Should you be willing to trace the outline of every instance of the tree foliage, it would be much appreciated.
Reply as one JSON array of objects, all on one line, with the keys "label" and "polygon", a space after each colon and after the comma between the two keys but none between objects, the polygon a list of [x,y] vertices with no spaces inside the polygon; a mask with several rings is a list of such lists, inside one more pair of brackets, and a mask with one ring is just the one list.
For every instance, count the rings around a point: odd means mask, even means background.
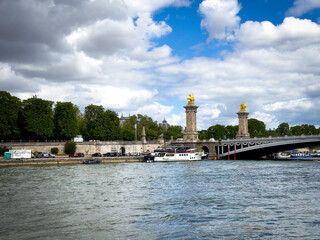
[{"label": "tree foliage", "polygon": [[249,119],[248,122],[248,130],[251,138],[256,137],[267,137],[266,127],[265,123],[259,120],[255,119]]},{"label": "tree foliage", "polygon": [[39,139],[47,139],[53,137],[53,131],[54,127],[53,118],[53,109],[52,111],[53,102],[34,97],[23,101],[22,106],[22,114],[24,130],[24,133],[27,138],[34,139],[32,138]]},{"label": "tree foliage", "polygon": [[85,131],[84,135],[85,139],[99,139],[99,140],[103,139],[106,135],[106,124],[104,116],[104,110],[103,106],[99,106],[91,104],[85,108],[84,117]]},{"label": "tree foliage", "polygon": [[281,123],[276,130],[278,136],[282,136],[289,135],[287,136],[291,135],[290,128],[288,123]]},{"label": "tree foliage", "polygon": [[173,137],[173,139],[181,138],[183,137],[182,128],[182,127],[177,125],[173,125],[168,128],[168,129],[164,131],[164,136],[165,140],[170,140],[171,138],[172,135]]},{"label": "tree foliage", "polygon": [[18,119],[19,119],[19,113],[21,109],[21,102],[19,98],[12,96],[8,92],[4,91],[0,91],[0,139],[14,139],[19,137],[20,135],[20,131]]},{"label": "tree foliage", "polygon": [[87,140],[91,139],[106,140],[116,140],[120,138],[120,121],[117,113],[111,110],[104,110],[103,106],[99,106],[90,104],[85,109],[81,131]]},{"label": "tree foliage", "polygon": [[162,129],[157,122],[152,120],[152,118],[145,115],[137,114],[139,115],[134,115],[129,118],[121,129],[121,135],[123,140],[133,140],[135,139],[135,135],[137,132],[137,140],[141,140],[142,128],[145,127],[146,136],[147,140],[153,140],[158,139],[158,138],[162,132]]},{"label": "tree foliage", "polygon": [[54,131],[56,138],[61,139],[70,139],[78,134],[79,134],[79,122],[77,116],[78,108],[75,106],[70,102],[57,102],[57,103],[54,110],[54,124],[55,126]]},{"label": "tree foliage", "polygon": [[[120,128],[119,118],[116,112],[110,110],[106,110],[101,106],[91,104],[86,107],[84,113],[81,113],[77,107],[70,102],[57,102],[53,111],[53,102],[41,99],[36,96],[23,101],[16,97],[12,96],[7,91],[0,91],[0,139],[7,140],[22,138],[27,139],[36,139],[40,140],[49,139],[54,137],[58,139],[70,139],[79,133],[87,140],[93,139],[102,140],[134,140],[137,131],[137,140],[141,140],[141,133],[144,125],[147,140],[156,140],[162,132],[166,140],[169,140],[173,135],[174,139],[183,137],[182,126],[172,126],[166,131],[161,128],[158,123],[148,116],[139,114],[131,116],[126,122],[124,126]],[[290,127],[288,123],[282,123],[274,130],[266,130],[266,126],[263,122],[256,119],[248,119],[248,129],[251,137],[266,137],[270,136],[275,137],[289,135],[300,136],[301,134],[308,135],[315,135],[320,134],[320,128],[317,128],[313,125],[304,124]],[[217,124],[199,132],[199,139],[208,139],[212,138],[219,139],[231,139],[235,138],[238,130],[238,126],[225,126]]]},{"label": "tree foliage", "polygon": [[115,111],[110,110],[106,110],[104,114],[105,121],[106,127],[106,133],[105,138],[108,140],[116,140],[120,138],[120,121],[118,115]]},{"label": "tree foliage", "polygon": [[57,147],[53,147],[55,148],[51,148],[51,153],[54,154],[58,154],[59,150]]},{"label": "tree foliage", "polygon": [[211,134],[216,140],[221,139],[227,139],[228,131],[225,126],[218,124],[215,125],[210,127],[209,127],[207,131],[208,133],[207,140]]},{"label": "tree foliage", "polygon": [[64,153],[67,154],[72,154],[76,152],[76,143],[74,142],[66,142],[64,148]]}]

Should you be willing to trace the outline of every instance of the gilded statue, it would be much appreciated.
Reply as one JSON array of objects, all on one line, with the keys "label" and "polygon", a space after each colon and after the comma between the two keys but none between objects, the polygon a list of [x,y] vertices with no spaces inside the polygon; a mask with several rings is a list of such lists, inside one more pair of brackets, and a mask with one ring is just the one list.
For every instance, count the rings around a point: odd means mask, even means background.
[{"label": "gilded statue", "polygon": [[189,99],[188,104],[189,105],[196,105],[194,103],[195,99],[193,95],[194,94],[189,94],[187,98],[188,101]]},{"label": "gilded statue", "polygon": [[240,112],[246,112],[246,109],[247,105],[243,103],[240,105]]}]

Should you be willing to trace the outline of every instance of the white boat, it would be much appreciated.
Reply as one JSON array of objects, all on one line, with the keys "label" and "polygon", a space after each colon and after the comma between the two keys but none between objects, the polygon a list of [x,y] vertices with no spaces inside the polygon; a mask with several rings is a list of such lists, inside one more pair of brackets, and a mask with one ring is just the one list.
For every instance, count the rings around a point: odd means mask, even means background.
[{"label": "white boat", "polygon": [[307,153],[294,153],[296,154],[291,154],[291,158],[310,158],[313,156],[311,154]]},{"label": "white boat", "polygon": [[291,156],[290,152],[279,152],[275,155],[275,159],[289,159]]},{"label": "white boat", "polygon": [[157,152],[154,157],[154,162],[165,162],[184,161],[198,161],[202,160],[203,153],[201,152],[197,152],[193,149],[190,149],[184,152]]}]

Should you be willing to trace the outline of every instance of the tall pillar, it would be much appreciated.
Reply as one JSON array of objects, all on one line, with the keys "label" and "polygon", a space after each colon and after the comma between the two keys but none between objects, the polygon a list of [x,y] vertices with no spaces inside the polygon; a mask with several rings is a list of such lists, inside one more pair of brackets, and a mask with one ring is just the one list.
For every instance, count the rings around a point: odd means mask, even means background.
[{"label": "tall pillar", "polygon": [[193,95],[189,95],[187,99],[189,100],[188,104],[185,106],[184,107],[186,110],[186,127],[183,134],[184,141],[196,141],[198,140],[197,123],[196,115],[198,106],[197,107],[194,103],[195,100]]},{"label": "tall pillar", "polygon": [[145,127],[143,126],[142,130],[141,139],[143,144],[146,144],[147,143],[146,138]]},{"label": "tall pillar", "polygon": [[246,106],[243,102],[240,106],[241,109],[240,110],[237,114],[238,114],[239,123],[238,132],[236,136],[237,139],[246,139],[250,138],[250,134],[248,132],[248,118],[249,112],[246,111]]}]

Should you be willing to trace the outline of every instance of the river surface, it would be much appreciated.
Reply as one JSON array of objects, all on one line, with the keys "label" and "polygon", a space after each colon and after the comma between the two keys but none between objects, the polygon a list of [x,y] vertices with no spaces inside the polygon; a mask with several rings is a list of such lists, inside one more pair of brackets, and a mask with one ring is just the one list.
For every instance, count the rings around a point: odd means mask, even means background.
[{"label": "river surface", "polygon": [[130,163],[87,165],[28,167],[14,167],[0,168],[0,239],[147,239],[309,239],[320,239],[320,162],[284,161],[203,161],[183,163]]}]

